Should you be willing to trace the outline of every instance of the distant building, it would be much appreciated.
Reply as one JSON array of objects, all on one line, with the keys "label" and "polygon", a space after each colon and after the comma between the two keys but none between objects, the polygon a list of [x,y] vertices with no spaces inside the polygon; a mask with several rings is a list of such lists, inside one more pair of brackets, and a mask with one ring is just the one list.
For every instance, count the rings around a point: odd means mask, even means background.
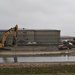
[{"label": "distant building", "polygon": [[[28,30],[23,28],[22,30],[18,30],[17,43],[17,45],[23,45],[36,44],[50,44],[48,45],[53,44],[59,44],[60,42],[60,30]],[[13,35],[12,34],[8,36],[6,42],[7,45],[11,45],[13,40]],[[5,31],[6,30],[0,30],[0,41],[2,37],[2,36]]]}]

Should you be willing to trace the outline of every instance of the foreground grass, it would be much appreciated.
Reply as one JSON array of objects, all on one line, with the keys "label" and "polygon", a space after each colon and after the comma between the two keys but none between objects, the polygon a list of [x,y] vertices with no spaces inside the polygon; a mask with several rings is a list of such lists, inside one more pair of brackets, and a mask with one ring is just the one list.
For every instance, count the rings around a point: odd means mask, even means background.
[{"label": "foreground grass", "polygon": [[36,66],[22,67],[0,67],[0,75],[5,75],[3,74],[8,75],[26,75],[24,74],[28,75],[26,74],[31,75],[51,75],[49,74],[54,75],[60,75],[58,74],[63,75],[75,75],[75,65],[49,65],[47,66],[39,66],[41,67],[37,66],[36,68]]},{"label": "foreground grass", "polygon": [[75,73],[60,73],[58,74],[1,74],[4,75],[75,75]]},{"label": "foreground grass", "polygon": [[75,63],[11,63],[13,64],[3,63],[5,64],[0,64],[0,75],[75,75]]}]

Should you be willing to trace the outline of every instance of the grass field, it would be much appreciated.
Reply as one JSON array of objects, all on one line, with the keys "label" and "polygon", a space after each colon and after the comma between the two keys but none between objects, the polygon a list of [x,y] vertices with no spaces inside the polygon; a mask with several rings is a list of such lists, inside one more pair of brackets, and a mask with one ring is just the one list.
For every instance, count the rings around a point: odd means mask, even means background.
[{"label": "grass field", "polygon": [[0,67],[0,75],[75,75],[75,65],[50,65],[46,66],[36,66],[22,67],[17,66],[19,67]]},{"label": "grass field", "polygon": [[0,64],[0,75],[75,75],[75,63],[72,62],[72,63],[65,62],[67,63],[14,63],[10,64],[12,63],[8,64],[9,63]]},{"label": "grass field", "polygon": [[75,75],[75,73],[60,73],[58,74],[0,74],[3,75]]}]

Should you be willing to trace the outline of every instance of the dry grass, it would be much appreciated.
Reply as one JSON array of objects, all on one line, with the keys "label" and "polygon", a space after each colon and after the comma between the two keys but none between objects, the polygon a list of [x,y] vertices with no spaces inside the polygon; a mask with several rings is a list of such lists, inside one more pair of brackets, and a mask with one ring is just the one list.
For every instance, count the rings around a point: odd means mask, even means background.
[{"label": "dry grass", "polygon": [[63,75],[75,75],[75,64],[73,63],[52,63],[54,64],[50,63],[15,63],[11,64],[0,64],[0,75],[4,74],[8,75],[6,74],[12,74],[10,75],[15,74],[19,75],[17,74],[22,75],[26,74],[27,75],[27,74],[30,75],[51,75],[49,74],[54,75],[60,75],[58,74]]}]

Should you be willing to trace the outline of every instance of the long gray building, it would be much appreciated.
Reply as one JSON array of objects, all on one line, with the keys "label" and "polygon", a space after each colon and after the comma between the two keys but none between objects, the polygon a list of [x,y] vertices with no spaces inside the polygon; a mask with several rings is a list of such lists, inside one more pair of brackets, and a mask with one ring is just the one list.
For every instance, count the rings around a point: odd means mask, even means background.
[{"label": "long gray building", "polygon": [[[17,45],[23,45],[36,44],[59,44],[60,42],[60,30],[35,30],[29,29],[31,30],[27,29],[26,29],[22,28],[24,29],[18,30],[17,41]],[[13,35],[11,34],[7,37],[6,41],[6,45],[11,45],[13,41]],[[2,36],[6,30],[0,30],[0,41],[2,37]]]}]

